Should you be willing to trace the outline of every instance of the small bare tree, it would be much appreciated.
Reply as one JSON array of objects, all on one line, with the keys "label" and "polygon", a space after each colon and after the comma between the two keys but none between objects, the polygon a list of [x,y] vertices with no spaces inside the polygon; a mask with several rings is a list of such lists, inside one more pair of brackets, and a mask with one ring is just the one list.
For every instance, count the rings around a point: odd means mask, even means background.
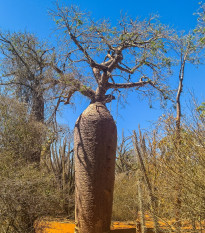
[{"label": "small bare tree", "polygon": [[[153,192],[153,188],[150,181],[143,159],[143,155],[145,155],[146,154],[145,145],[142,140],[142,136],[141,132],[140,130],[141,140],[139,141],[138,141],[136,132],[134,130],[133,132],[133,143],[137,159],[143,179],[145,182],[147,189],[148,194],[149,192],[150,204],[151,208],[150,208],[154,223],[154,229],[155,233],[159,233],[159,226],[157,216],[157,208],[156,210],[157,204],[157,200]],[[145,222],[143,214],[144,214],[144,209],[142,205],[141,207],[141,223],[142,231],[145,232],[146,232]],[[140,191],[141,193],[141,187],[138,191],[138,192]],[[143,205],[143,203],[140,204]]]},{"label": "small bare tree", "polygon": [[116,173],[128,173],[132,171],[135,164],[134,165],[134,160],[133,151],[131,145],[131,138],[130,136],[126,137],[124,135],[124,131],[122,131],[122,134],[120,139],[119,140],[117,148],[116,166]]},{"label": "small bare tree", "polygon": [[[176,152],[176,158],[179,162],[180,160],[182,155],[180,153],[181,135],[180,137],[181,131],[181,119],[182,115],[181,104],[181,95],[183,91],[183,85],[185,74],[185,67],[187,63],[190,63],[196,65],[200,64],[201,60],[200,56],[203,48],[203,46],[199,40],[198,36],[196,34],[190,33],[186,35],[175,36],[173,42],[173,46],[174,50],[179,58],[179,68],[180,66],[179,75],[179,81],[176,99],[176,148],[178,152]],[[182,167],[181,169],[179,165],[179,171],[178,169],[179,176],[178,185],[177,183],[176,187],[178,194],[176,200],[176,217],[178,229],[178,232],[180,232],[181,224],[181,213],[180,215],[181,209],[181,191],[182,176],[180,179],[180,173],[182,173]]]},{"label": "small bare tree", "polygon": [[56,141],[51,145],[50,164],[51,169],[55,176],[58,186],[62,193],[63,205],[63,207],[65,211],[68,215],[72,216],[74,205],[73,198],[75,183],[74,162],[73,149],[71,149],[71,142],[68,138],[64,137],[63,142],[59,144],[59,143],[60,142]]}]

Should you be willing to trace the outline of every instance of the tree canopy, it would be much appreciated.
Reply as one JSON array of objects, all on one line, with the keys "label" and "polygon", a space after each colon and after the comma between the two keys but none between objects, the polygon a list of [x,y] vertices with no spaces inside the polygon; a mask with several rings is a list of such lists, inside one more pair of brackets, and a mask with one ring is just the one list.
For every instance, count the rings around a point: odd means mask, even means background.
[{"label": "tree canopy", "polygon": [[[171,61],[167,55],[167,42],[171,32],[167,27],[159,23],[156,17],[151,17],[145,20],[133,19],[124,14],[114,28],[108,20],[94,21],[88,13],[80,11],[79,7],[73,6],[69,7],[62,7],[57,4],[56,10],[49,12],[56,23],[57,30],[59,31],[63,46],[60,62],[51,64],[69,89],[64,98],[68,102],[73,93],[77,91],[90,98],[92,102],[100,101],[106,103],[115,98],[113,92],[120,92],[120,89],[134,88],[137,90],[142,87],[149,87],[158,89],[166,97],[169,93],[166,84],[166,79],[170,70]],[[107,91],[110,94],[106,95]]]}]

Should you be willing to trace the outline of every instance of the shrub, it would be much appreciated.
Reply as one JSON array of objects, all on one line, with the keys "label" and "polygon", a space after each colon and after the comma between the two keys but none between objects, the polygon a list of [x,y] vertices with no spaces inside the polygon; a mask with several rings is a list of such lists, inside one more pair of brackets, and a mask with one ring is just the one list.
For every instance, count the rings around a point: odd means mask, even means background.
[{"label": "shrub", "polygon": [[33,116],[28,114],[28,109],[26,104],[20,103],[16,100],[12,98],[4,97],[0,96],[0,150],[1,152],[5,151],[12,154],[12,155],[19,159],[20,157],[28,161],[36,161],[36,156],[40,156],[39,155],[41,148],[42,143],[45,137],[46,128],[43,124],[34,120]]},{"label": "shrub", "polygon": [[16,161],[11,159],[11,155],[5,155],[0,154],[0,191],[1,189],[0,198],[0,232],[17,232],[26,233],[33,232],[33,223],[38,217],[43,216],[51,215],[55,216],[63,213],[61,202],[60,195],[56,187],[53,176],[44,171],[39,169],[33,165],[29,165],[23,161],[19,162],[17,167],[16,165]]},{"label": "shrub", "polygon": [[136,179],[135,173],[127,174],[125,173],[121,173],[116,175],[114,192],[113,213],[113,220],[125,221],[130,220],[134,220],[137,218],[138,206],[138,201]]},{"label": "shrub", "polygon": [[6,232],[11,233],[15,232],[24,233],[34,232],[33,225],[34,221],[39,217],[44,216],[56,216],[65,214],[63,207],[62,193],[57,186],[56,178],[53,172],[48,170],[45,166],[39,166],[39,163],[35,163],[35,156],[39,151],[46,137],[46,126],[41,123],[36,122],[31,115],[28,114],[26,105],[19,102],[13,99],[4,97],[0,97],[0,191],[0,232]]}]

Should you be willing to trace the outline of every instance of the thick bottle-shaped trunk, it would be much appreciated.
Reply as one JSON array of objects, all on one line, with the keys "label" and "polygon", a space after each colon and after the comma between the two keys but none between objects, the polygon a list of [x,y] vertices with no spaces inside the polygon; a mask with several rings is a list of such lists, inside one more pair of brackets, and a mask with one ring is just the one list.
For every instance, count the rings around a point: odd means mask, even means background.
[{"label": "thick bottle-shaped trunk", "polygon": [[76,232],[83,233],[100,233],[109,232],[110,228],[111,220],[113,196],[115,169],[115,162],[117,139],[117,132],[115,123],[106,106],[99,102],[90,105],[81,115],[78,119],[75,126],[74,141],[75,139],[75,177],[76,181],[75,192],[75,197],[76,211],[75,209]]}]

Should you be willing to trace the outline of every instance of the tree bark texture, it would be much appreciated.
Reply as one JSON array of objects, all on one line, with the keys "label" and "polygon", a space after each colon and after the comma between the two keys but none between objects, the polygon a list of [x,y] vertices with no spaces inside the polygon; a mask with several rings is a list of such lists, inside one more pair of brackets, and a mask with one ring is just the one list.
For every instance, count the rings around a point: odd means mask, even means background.
[{"label": "tree bark texture", "polygon": [[[32,107],[31,111],[34,116],[36,121],[44,123],[44,102],[43,93],[37,91],[33,91],[33,100]],[[35,163],[40,164],[41,156],[42,146],[40,143],[37,149],[36,147],[36,151],[31,155],[30,162],[37,162]]]},{"label": "tree bark texture", "polygon": [[106,106],[99,102],[90,104],[86,110],[81,115],[76,122],[74,136],[75,146],[74,144],[75,152],[75,177],[76,181],[75,192],[75,201],[76,205],[75,210],[76,232],[81,233],[104,233],[110,231],[114,185],[115,169],[115,163],[117,140],[117,131],[115,123]]},{"label": "tree bark texture", "polygon": [[35,117],[38,122],[44,122],[44,102],[43,93],[39,92],[35,91],[37,92],[33,92],[33,97],[32,112],[33,113]]}]

